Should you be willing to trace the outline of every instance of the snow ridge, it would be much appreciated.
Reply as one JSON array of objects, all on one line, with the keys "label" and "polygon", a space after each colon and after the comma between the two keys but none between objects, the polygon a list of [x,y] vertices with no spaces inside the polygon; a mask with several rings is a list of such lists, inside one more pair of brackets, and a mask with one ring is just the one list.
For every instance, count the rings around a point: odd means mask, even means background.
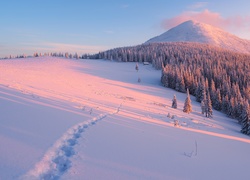
[{"label": "snow ridge", "polygon": [[30,179],[28,180],[35,179],[52,180],[56,180],[60,178],[64,172],[65,172],[71,167],[71,163],[70,158],[74,155],[76,154],[74,150],[74,146],[77,144],[77,140],[80,138],[82,133],[90,127],[94,125],[99,121],[100,121],[105,118],[109,115],[113,115],[119,113],[122,103],[121,103],[119,107],[114,111],[109,113],[101,114],[87,121],[82,122],[72,127],[49,149],[40,162],[39,162],[35,165],[34,169],[30,170],[27,174],[20,178],[23,180]]}]

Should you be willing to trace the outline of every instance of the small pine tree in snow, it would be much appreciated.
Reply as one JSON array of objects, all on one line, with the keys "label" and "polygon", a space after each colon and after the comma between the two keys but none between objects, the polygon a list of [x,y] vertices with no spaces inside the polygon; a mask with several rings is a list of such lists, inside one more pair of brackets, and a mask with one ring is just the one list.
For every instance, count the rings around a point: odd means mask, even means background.
[{"label": "small pine tree in snow", "polygon": [[203,116],[205,113],[205,104],[203,99],[201,102],[201,109]]},{"label": "small pine tree in snow", "polygon": [[174,95],[172,102],[172,108],[177,109],[177,102],[176,95]]},{"label": "small pine tree in snow", "polygon": [[174,120],[174,126],[179,126],[179,121],[178,120]]},{"label": "small pine tree in snow", "polygon": [[135,68],[138,73],[139,68],[138,63],[136,63],[136,67]]},{"label": "small pine tree in snow", "polygon": [[188,113],[192,112],[192,108],[191,101],[189,93],[189,91],[187,88],[187,97],[184,104],[183,112]]}]

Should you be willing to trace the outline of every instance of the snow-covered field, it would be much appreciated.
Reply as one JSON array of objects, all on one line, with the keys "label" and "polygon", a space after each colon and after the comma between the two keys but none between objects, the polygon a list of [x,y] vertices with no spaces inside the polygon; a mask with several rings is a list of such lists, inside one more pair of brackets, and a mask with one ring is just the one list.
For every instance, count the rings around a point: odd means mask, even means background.
[{"label": "snow-covered field", "polygon": [[[164,88],[160,84],[160,78],[161,72],[155,70],[150,66],[139,65],[139,73],[135,69],[135,63],[123,63],[101,60],[67,60],[62,58],[43,57],[39,58],[8,60],[0,60],[0,179],[154,179],[214,179],[249,179],[248,167],[250,160],[250,138],[240,133],[240,127],[236,122],[215,111],[213,119],[204,118],[200,113],[200,105],[192,98],[193,111],[190,115],[182,112],[183,105],[186,95]],[[175,93],[177,97],[178,109],[171,109],[172,98]],[[179,120],[179,127],[174,126],[174,120]],[[141,83],[137,83],[138,77],[142,79]]]}]

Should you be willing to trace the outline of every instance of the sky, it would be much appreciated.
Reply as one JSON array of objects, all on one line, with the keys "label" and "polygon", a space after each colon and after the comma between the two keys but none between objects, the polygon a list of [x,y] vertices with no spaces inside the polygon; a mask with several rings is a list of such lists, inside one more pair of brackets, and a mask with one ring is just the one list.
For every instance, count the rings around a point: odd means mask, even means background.
[{"label": "sky", "polygon": [[1,9],[0,14],[0,57],[22,55],[32,55],[36,52],[40,53],[51,52],[65,52],[82,54],[85,53],[95,53],[117,47],[131,46],[141,44],[153,37],[159,35],[173,27],[187,20],[194,20],[213,25],[238,36],[245,39],[250,39],[250,0],[216,0],[206,1],[184,0],[95,0],[88,1],[86,0],[1,0],[0,5]]}]

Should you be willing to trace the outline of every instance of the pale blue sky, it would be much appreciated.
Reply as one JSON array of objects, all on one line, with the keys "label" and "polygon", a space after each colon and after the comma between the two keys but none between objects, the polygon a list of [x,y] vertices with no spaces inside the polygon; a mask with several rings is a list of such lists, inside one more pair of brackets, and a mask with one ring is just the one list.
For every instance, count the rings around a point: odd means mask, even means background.
[{"label": "pale blue sky", "polygon": [[187,1],[159,0],[93,0],[89,1],[79,0],[1,0],[0,5],[1,9],[0,14],[0,57],[24,54],[31,55],[35,52],[65,52],[92,53],[117,47],[135,45],[141,44],[151,38],[164,32],[170,28],[185,20],[194,19],[217,26],[238,36],[243,38],[250,39],[250,0],[239,0],[231,1],[225,0],[197,1],[191,0]]}]

